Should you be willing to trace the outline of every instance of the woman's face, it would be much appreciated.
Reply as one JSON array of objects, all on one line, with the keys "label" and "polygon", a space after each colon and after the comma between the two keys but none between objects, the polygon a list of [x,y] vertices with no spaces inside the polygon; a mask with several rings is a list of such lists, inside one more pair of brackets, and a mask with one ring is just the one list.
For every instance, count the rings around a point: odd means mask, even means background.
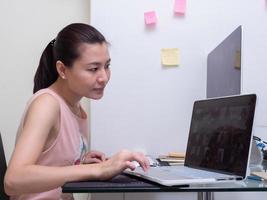
[{"label": "woman's face", "polygon": [[110,63],[110,58],[107,45],[106,43],[99,44],[99,43],[94,44],[90,44],[84,43],[79,47],[80,57],[76,60],[74,62],[72,67],[66,70],[66,74],[68,86],[72,92],[81,97],[85,97],[93,99],[99,99],[103,96],[105,87],[108,82],[110,78],[110,71],[109,67]]}]

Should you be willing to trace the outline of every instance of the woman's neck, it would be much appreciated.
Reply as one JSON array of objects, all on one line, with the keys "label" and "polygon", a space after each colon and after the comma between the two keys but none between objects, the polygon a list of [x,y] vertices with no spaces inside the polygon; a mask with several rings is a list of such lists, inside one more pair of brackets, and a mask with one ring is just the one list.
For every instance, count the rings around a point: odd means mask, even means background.
[{"label": "woman's neck", "polygon": [[80,113],[81,108],[80,103],[81,97],[76,96],[76,95],[67,88],[64,83],[61,83],[61,80],[58,79],[57,81],[50,86],[48,87],[55,92],[60,96],[62,97],[62,98],[65,102],[75,114]]}]

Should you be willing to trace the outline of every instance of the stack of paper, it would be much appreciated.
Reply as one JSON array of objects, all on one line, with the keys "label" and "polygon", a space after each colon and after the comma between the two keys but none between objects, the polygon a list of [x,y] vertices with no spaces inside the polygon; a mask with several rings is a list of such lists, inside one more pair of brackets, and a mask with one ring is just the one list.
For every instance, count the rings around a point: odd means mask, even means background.
[{"label": "stack of paper", "polygon": [[252,172],[251,174],[255,176],[257,176],[263,179],[263,180],[267,180],[267,172]]},{"label": "stack of paper", "polygon": [[171,152],[166,155],[159,155],[158,159],[156,160],[158,160],[160,164],[169,165],[183,165],[184,163],[185,155],[184,153],[176,152]]}]

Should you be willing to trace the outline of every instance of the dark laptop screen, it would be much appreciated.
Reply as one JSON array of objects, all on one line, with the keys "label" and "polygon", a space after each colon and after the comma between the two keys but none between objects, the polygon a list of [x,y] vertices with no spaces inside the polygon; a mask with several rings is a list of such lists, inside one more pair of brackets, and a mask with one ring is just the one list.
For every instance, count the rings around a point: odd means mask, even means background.
[{"label": "dark laptop screen", "polygon": [[252,94],[253,95],[245,95],[195,101],[194,105],[186,154],[185,165],[191,167],[209,169],[220,172],[225,172],[245,177],[252,131],[252,129],[256,99],[256,95]]}]

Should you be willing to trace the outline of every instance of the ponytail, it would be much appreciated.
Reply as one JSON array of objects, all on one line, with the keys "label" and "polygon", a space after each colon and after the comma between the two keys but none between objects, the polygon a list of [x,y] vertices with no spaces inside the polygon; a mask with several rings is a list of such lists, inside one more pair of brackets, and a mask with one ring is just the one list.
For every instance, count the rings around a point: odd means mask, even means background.
[{"label": "ponytail", "polygon": [[38,90],[49,87],[51,84],[55,82],[58,76],[58,74],[56,68],[55,64],[56,65],[53,53],[54,44],[55,40],[52,40],[46,47],[41,56],[37,70],[34,77],[34,84],[33,93],[36,93]]}]

